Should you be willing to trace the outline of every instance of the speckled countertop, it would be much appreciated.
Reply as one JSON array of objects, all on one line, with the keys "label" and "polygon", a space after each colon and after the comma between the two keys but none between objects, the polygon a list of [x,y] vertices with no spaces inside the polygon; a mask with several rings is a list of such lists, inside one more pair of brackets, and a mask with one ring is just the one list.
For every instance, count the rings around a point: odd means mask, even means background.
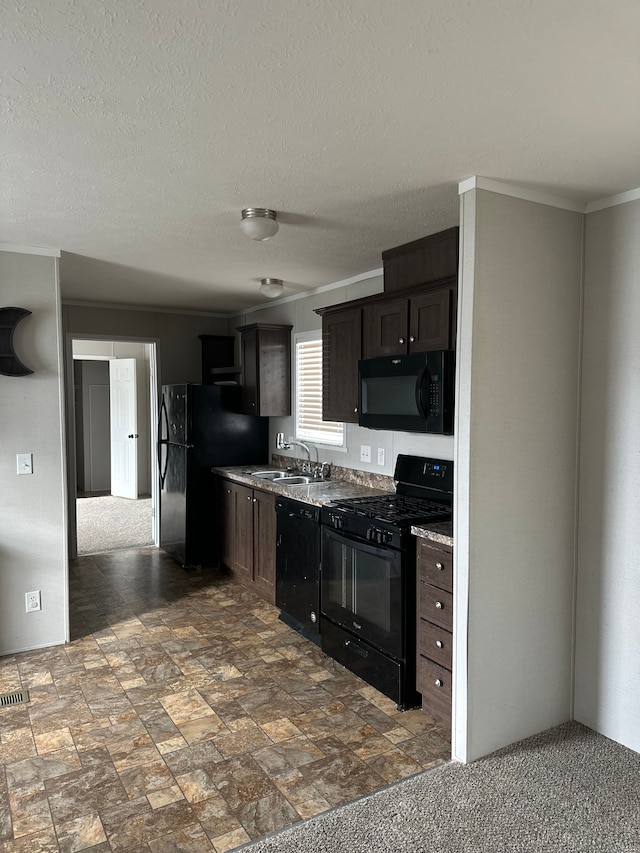
[{"label": "speckled countertop", "polygon": [[453,522],[445,522],[435,523],[425,527],[419,526],[412,526],[411,533],[422,538],[428,539],[432,542],[453,547],[454,543],[453,536]]},{"label": "speckled countertop", "polygon": [[372,488],[368,486],[340,479],[329,479],[325,481],[306,485],[288,485],[280,484],[253,476],[253,472],[263,470],[275,470],[266,465],[247,465],[231,467],[217,467],[212,469],[214,473],[244,485],[311,504],[321,506],[334,500],[352,498],[380,494],[394,489]]},{"label": "speckled countertop", "polygon": [[[370,481],[376,484],[375,488],[365,483],[369,475],[365,472],[352,471],[348,469],[339,469],[348,479],[333,477],[325,481],[304,485],[285,485],[253,476],[253,472],[264,470],[274,470],[282,466],[261,464],[229,467],[218,467],[211,469],[215,473],[240,484],[310,504],[321,506],[335,500],[363,497],[395,491],[393,479],[372,474]],[[415,526],[411,528],[412,534],[428,539],[436,543],[453,546],[453,522],[441,522],[422,527]]]}]

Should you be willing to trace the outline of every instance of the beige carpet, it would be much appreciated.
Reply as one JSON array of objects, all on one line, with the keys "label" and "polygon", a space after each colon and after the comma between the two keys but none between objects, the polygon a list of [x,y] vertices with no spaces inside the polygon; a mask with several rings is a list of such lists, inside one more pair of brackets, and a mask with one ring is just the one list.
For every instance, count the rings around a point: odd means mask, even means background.
[{"label": "beige carpet", "polygon": [[77,512],[77,554],[81,555],[148,545],[153,544],[152,531],[152,513],[151,498],[143,498],[136,500],[109,496],[78,498],[76,502]]}]

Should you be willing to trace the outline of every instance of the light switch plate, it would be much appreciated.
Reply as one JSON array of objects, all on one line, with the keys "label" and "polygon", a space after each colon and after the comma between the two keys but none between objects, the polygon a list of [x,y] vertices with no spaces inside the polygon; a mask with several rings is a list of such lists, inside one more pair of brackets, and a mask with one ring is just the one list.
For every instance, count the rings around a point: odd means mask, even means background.
[{"label": "light switch plate", "polygon": [[378,448],[377,451],[377,464],[383,466],[385,463],[385,449],[383,448]]},{"label": "light switch plate", "polygon": [[365,445],[361,445],[360,450],[360,462],[371,462],[371,446]]},{"label": "light switch plate", "polygon": [[33,473],[33,458],[31,453],[21,453],[17,455],[17,474],[20,475]]}]

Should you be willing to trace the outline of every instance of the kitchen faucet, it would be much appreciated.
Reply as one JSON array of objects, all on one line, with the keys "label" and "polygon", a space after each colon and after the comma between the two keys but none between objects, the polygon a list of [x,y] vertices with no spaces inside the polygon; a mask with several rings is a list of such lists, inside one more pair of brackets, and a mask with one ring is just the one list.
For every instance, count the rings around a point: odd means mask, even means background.
[{"label": "kitchen faucet", "polygon": [[[284,433],[277,433],[276,449],[290,449],[293,444],[304,449],[307,455],[307,462],[308,470],[312,471],[314,476],[318,476],[317,472],[320,470],[319,455],[317,446],[314,446],[316,458],[316,465],[312,467],[311,458],[311,451],[308,445],[301,441],[295,439],[291,437],[285,442],[284,437]],[[305,467],[303,463],[303,471]]]}]

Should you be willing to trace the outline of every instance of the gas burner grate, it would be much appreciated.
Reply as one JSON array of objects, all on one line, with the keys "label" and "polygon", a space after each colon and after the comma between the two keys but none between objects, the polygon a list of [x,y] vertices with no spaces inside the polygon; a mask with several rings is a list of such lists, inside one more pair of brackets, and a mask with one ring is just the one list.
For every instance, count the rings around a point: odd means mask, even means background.
[{"label": "gas burner grate", "polygon": [[398,524],[406,524],[427,519],[432,521],[447,520],[451,517],[451,508],[446,504],[425,499],[392,493],[387,495],[348,499],[344,501],[338,501],[333,505],[347,513],[366,518],[376,519]]}]

